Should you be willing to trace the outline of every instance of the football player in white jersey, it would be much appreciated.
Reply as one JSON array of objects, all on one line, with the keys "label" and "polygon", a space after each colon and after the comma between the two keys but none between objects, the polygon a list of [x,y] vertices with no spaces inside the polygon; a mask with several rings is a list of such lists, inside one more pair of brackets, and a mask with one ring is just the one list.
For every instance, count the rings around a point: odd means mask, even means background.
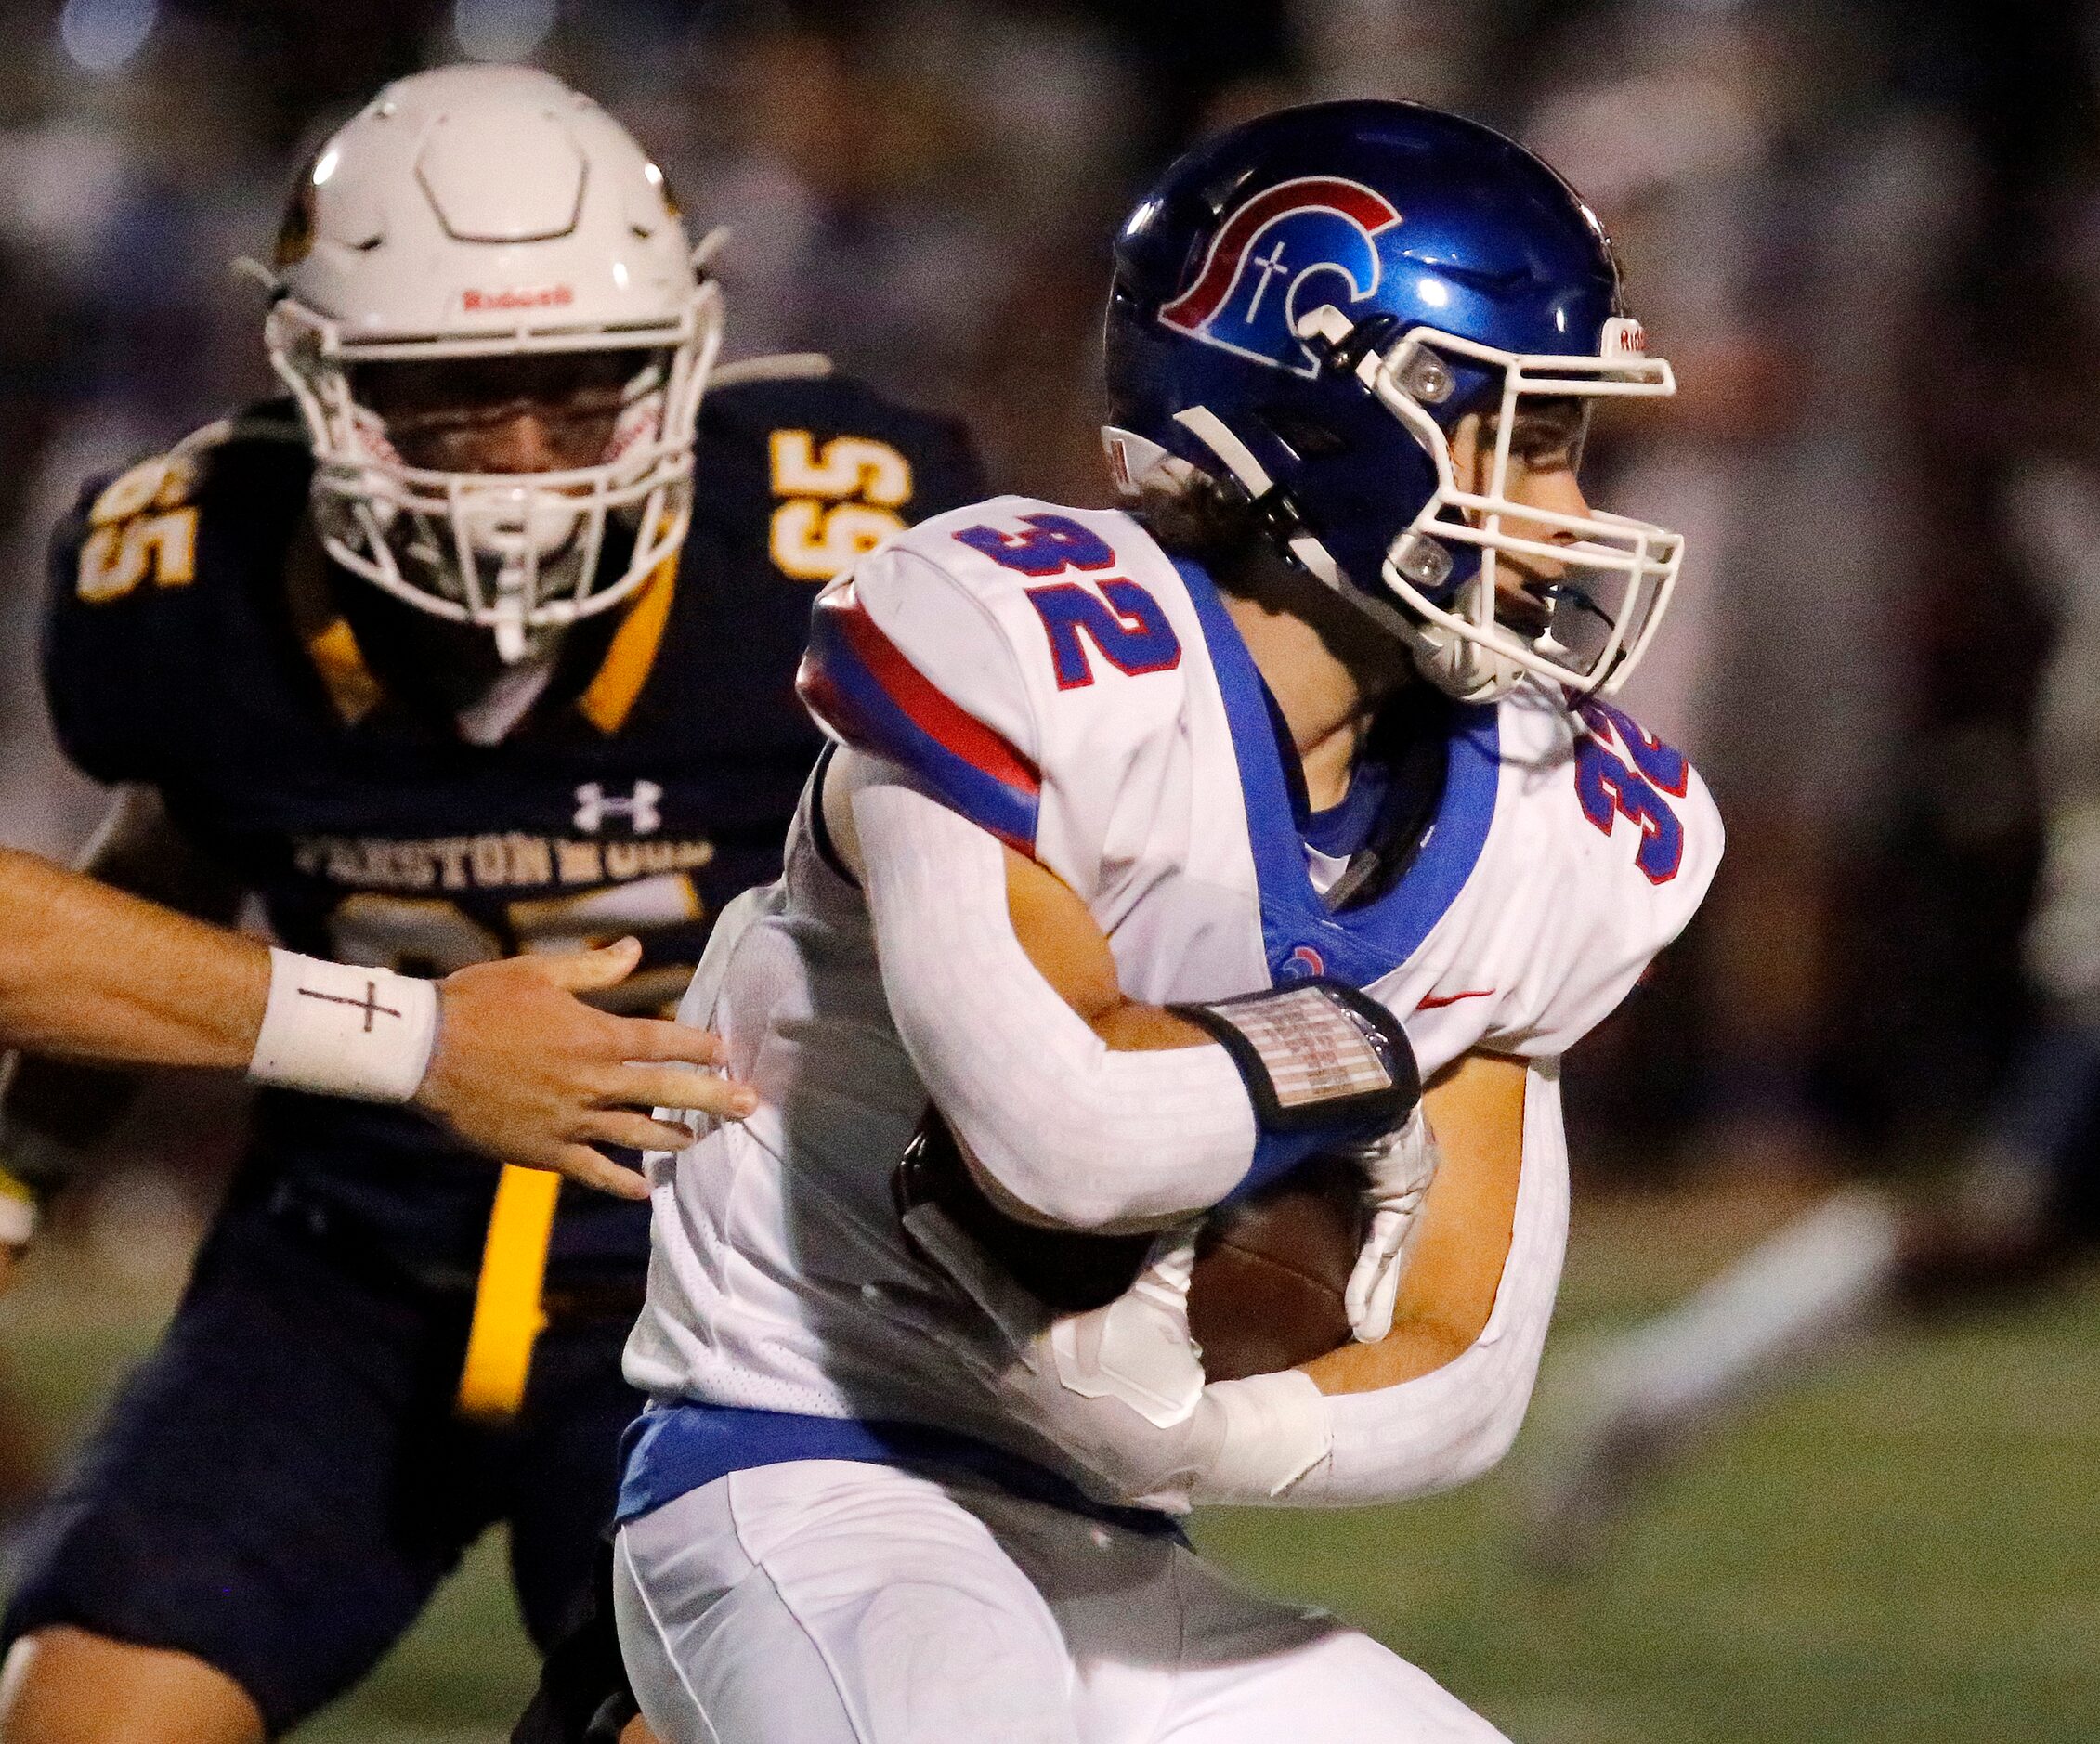
[{"label": "football player in white jersey", "polygon": [[[1011,496],[933,518],[886,544],[820,596],[802,691],[841,746],[814,775],[779,882],[723,918],[683,1014],[715,1025],[761,1109],[653,1165],[654,1257],[626,1369],[653,1404],[629,1435],[612,1589],[622,1649],[646,1721],[664,1740],[1485,1739],[1495,1730],[1398,1656],[1331,1620],[1240,1593],[1193,1555],[1174,1521],[1194,1501],[1321,1505],[1386,1501],[1467,1479],[1499,1459],[1522,1418],[1558,1280],[1567,1217],[1558,1059],[1612,1008],[1696,907],[1719,858],[1719,819],[1686,761],[1601,700],[1653,636],[1681,554],[1675,534],[1587,508],[1575,478],[1587,406],[1672,391],[1620,304],[1617,272],[1597,220],[1546,165],[1484,127],[1413,105],[1357,101],[1281,112],[1224,135],[1171,167],[1123,229],[1107,327],[1111,460],[1138,513],[1078,512]],[[1298,1370],[1207,1384],[1186,1327],[1191,1230],[1204,1214],[1338,1151],[1363,1169],[1364,1240],[1345,1298],[1355,1342]],[[1029,1226],[1137,1250],[1128,1292],[1070,1312],[1023,1289],[981,1231]],[[931,1106],[956,1138],[973,1211],[892,1177]]]}]

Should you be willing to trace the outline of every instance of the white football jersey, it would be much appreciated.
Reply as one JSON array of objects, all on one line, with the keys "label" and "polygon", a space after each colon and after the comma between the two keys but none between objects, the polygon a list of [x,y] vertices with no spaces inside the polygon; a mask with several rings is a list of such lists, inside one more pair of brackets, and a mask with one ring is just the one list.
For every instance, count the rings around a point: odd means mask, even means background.
[{"label": "white football jersey", "polygon": [[[1698,906],[1722,852],[1722,826],[1704,787],[1680,756],[1601,703],[1571,709],[1533,683],[1494,705],[1451,707],[1441,797],[1412,858],[1377,895],[1330,913],[1321,896],[1337,868],[1305,845],[1303,799],[1256,667],[1208,577],[1169,556],[1126,514],[1069,510],[1011,495],[929,520],[882,547],[820,595],[802,689],[833,735],[900,764],[950,806],[1053,871],[1082,897],[1109,939],[1127,995],[1154,1004],[1216,1000],[1314,973],[1363,987],[1402,1020],[1425,1078],[1470,1050],[1555,1057],[1607,1016]],[[764,1105],[747,1124],[716,1126],[677,1158],[654,1160],[655,1237],[647,1302],[626,1353],[629,1379],[651,1395],[816,1416],[937,1424],[1057,1465],[1058,1455],[1024,1426],[1003,1420],[928,1342],[863,1293],[869,1283],[933,1292],[946,1286],[907,1246],[891,1197],[891,1175],[930,1101],[890,1022],[865,901],[834,865],[806,794],[781,880],[725,914],[681,1016],[724,1034],[734,1074],[757,1086]]]}]

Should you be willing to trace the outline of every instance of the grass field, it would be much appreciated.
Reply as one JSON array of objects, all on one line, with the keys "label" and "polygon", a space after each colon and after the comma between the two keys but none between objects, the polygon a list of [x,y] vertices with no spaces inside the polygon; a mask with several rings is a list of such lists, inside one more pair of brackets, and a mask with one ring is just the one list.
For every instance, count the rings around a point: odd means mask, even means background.
[{"label": "grass field", "polygon": [[[1746,1419],[1667,1484],[1593,1576],[1553,1583],[1526,1573],[1512,1554],[1526,1474],[1553,1437],[1555,1392],[1585,1339],[1670,1300],[1752,1235],[1771,1212],[1729,1202],[1654,1200],[1596,1204],[1580,1217],[1569,1283],[1540,1408],[1508,1468],[1466,1492],[1400,1508],[1350,1516],[1219,1515],[1198,1525],[1204,1545],[1255,1581],[1335,1608],[1403,1650],[1525,1744],[2090,1744],[2100,1729],[2100,1276],[2031,1307],[1930,1333],[1883,1339]],[[502,1582],[500,1545],[485,1543],[417,1630],[349,1702],[297,1734],[302,1740],[476,1744],[503,1737],[529,1684],[531,1666]],[[150,1333],[167,1298],[166,1278],[102,1284],[54,1250],[0,1310],[0,1341],[19,1391],[65,1436]]]}]

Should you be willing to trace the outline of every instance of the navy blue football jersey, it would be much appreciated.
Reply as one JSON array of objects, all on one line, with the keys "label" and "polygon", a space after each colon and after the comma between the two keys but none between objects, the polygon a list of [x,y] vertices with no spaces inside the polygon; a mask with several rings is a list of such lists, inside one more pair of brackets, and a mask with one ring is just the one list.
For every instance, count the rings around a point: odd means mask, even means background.
[{"label": "navy blue football jersey", "polygon": [[[502,955],[638,935],[646,956],[623,995],[626,1009],[669,1009],[683,991],[715,913],[738,892],[778,876],[784,836],[821,739],[792,693],[815,587],[891,529],[983,496],[981,476],[959,425],[902,408],[837,374],[750,374],[709,391],[700,414],[692,527],[681,556],[646,581],[630,604],[569,630],[546,692],[496,746],[465,742],[444,709],[418,707],[377,645],[408,609],[327,564],[306,514],[311,459],[290,404],[264,404],[87,491],[55,539],[43,674],[60,745],[89,776],[157,788],[174,826],[259,894],[277,935],[293,949],[433,975]],[[474,1276],[497,1176],[408,1112],[272,1090],[259,1096],[249,1171],[279,1180],[425,1276]],[[646,1257],[647,1209],[567,1187],[551,1251],[554,1270],[640,1266]]]}]

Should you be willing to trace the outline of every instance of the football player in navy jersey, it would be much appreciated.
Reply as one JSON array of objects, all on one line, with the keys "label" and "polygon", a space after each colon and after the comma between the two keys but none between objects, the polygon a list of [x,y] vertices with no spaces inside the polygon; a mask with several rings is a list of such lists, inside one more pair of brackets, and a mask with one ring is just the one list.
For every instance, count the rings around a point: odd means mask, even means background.
[{"label": "football player in navy jersey", "polygon": [[[894,406],[808,357],[715,369],[721,303],[654,163],[598,107],[541,72],[480,66],[421,74],[390,86],[330,140],[301,178],[277,247],[266,343],[291,397],[248,410],[85,491],[55,543],[44,677],[68,756],[124,796],[98,870],[208,915],[258,894],[285,945],[338,963],[414,974],[633,935],[644,957],[619,992],[626,1009],[662,1009],[683,990],[714,916],[744,889],[770,879],[818,739],[791,688],[815,585],[907,523],[982,493],[958,427]],[[251,1145],[164,1344],[131,1384],[56,1501],[7,1614],[0,1739],[253,1739],[282,1733],[357,1681],[398,1637],[474,1538],[502,1520],[527,1628],[544,1646],[565,1628],[610,1509],[618,1436],[639,1404],[618,1372],[649,1246],[646,1207],[518,1168],[491,1175],[400,1113],[273,1088],[259,1097]],[[28,1071],[11,1097],[10,1120],[77,1146],[94,1138],[78,1097]]]}]

